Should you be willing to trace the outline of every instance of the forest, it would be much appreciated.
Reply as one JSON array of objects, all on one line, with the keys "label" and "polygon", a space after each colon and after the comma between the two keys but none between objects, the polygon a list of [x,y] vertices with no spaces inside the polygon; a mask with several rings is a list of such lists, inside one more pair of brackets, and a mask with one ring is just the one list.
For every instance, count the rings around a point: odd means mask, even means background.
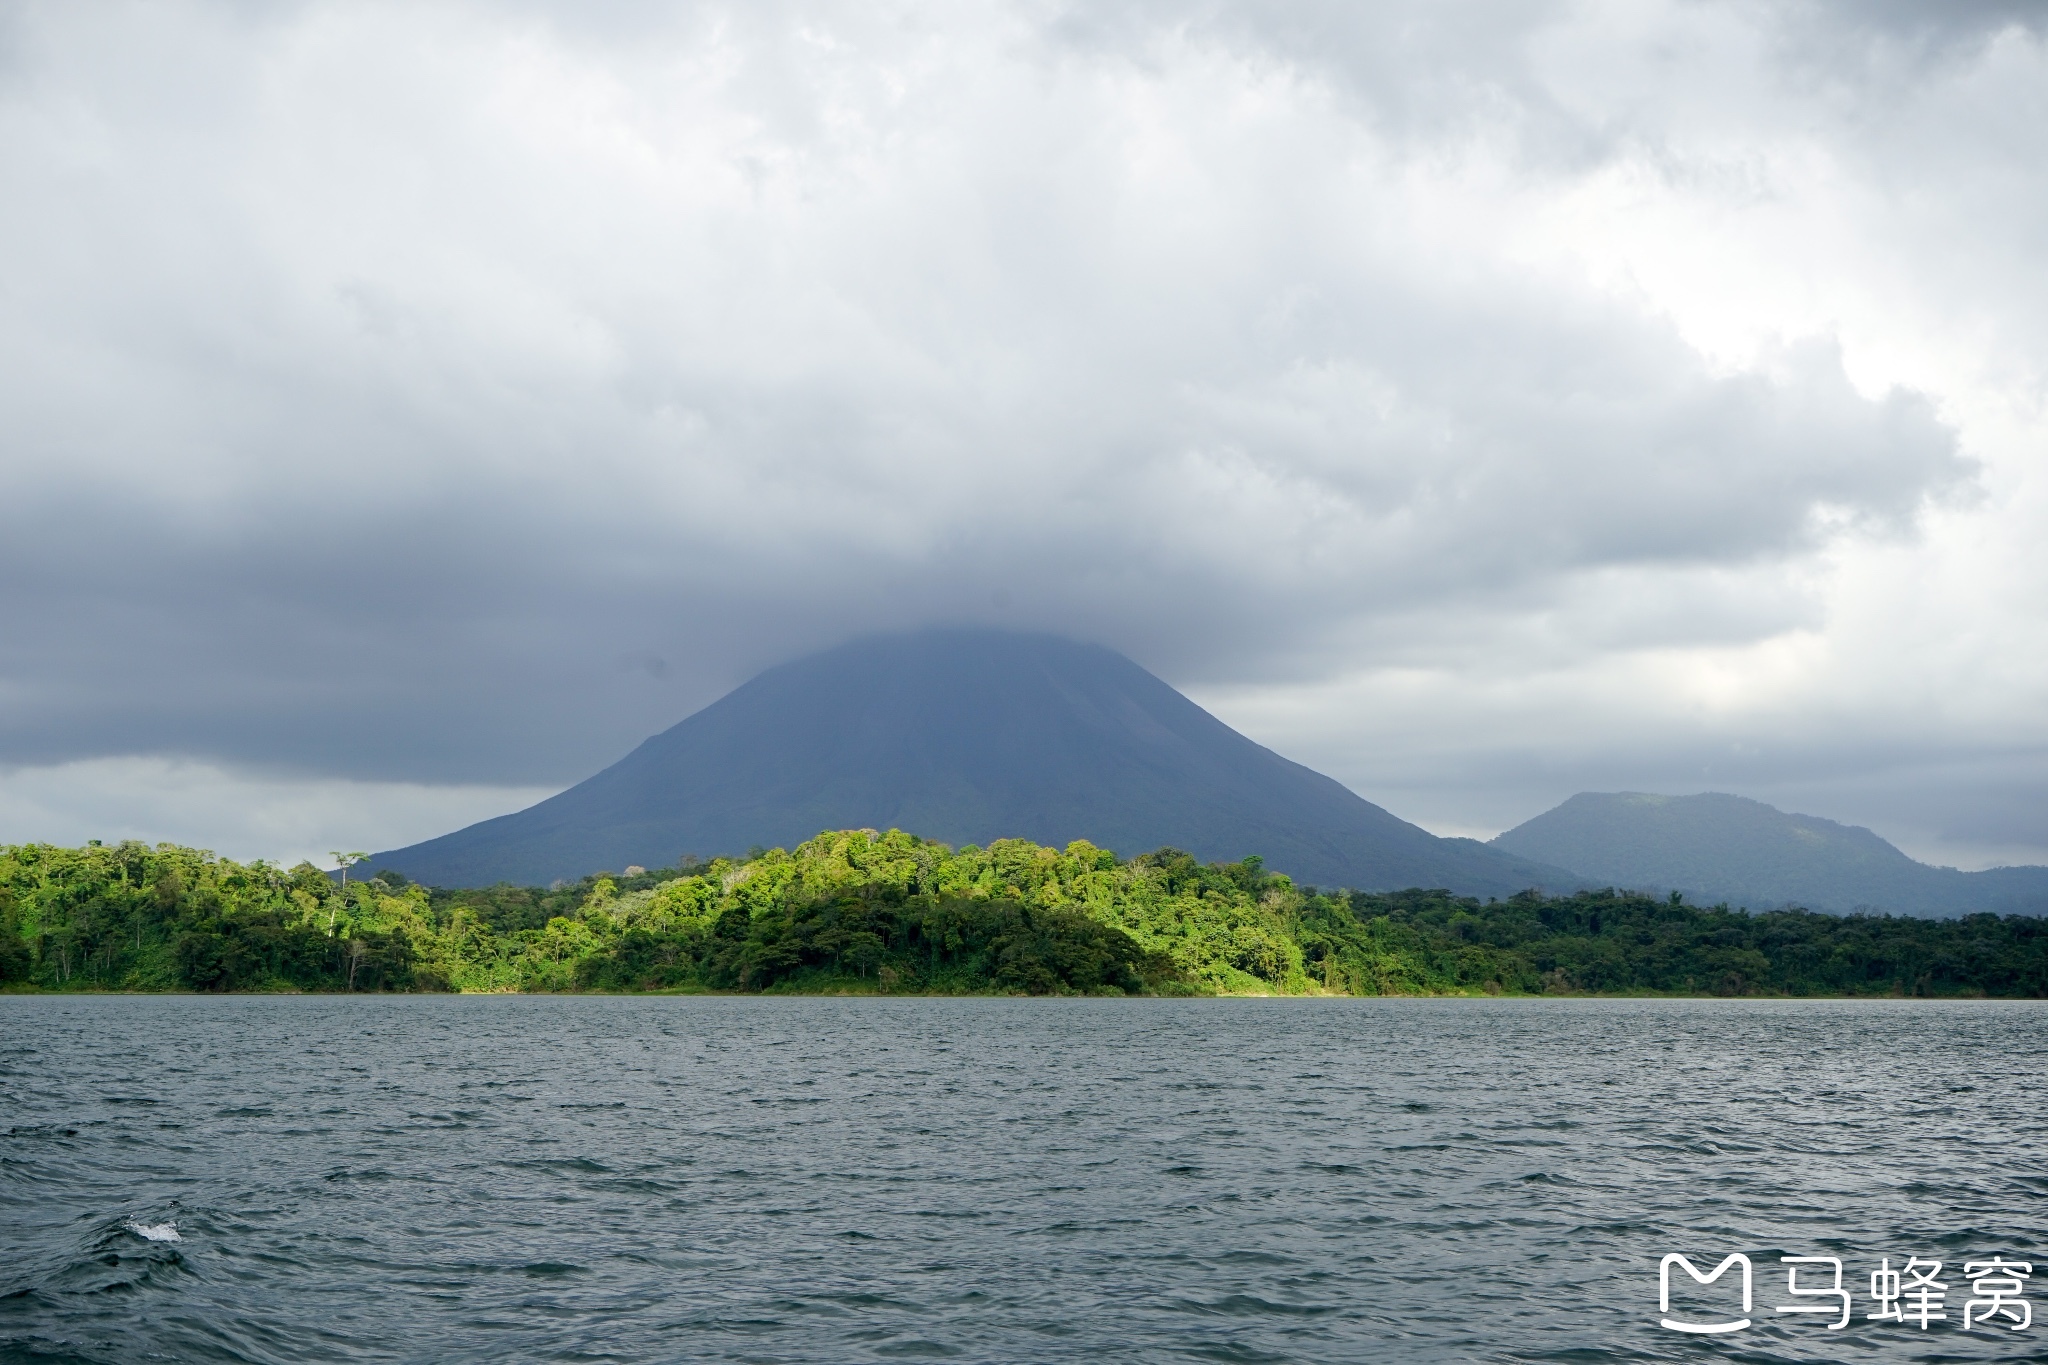
[{"label": "forest", "polygon": [[597,874],[572,885],[448,890],[418,886],[391,870],[341,881],[308,863],[287,869],[171,845],[0,846],[0,991],[632,992],[1116,995],[1548,995],[1603,994],[2026,997],[2048,996],[2048,920],[1981,914],[1953,920],[1781,910],[1754,914],[1613,890],[1481,901],[1431,889],[1381,893],[1316,890],[1264,869],[1260,859],[1205,864],[1172,848],[1124,859],[1082,841],[1057,849],[1015,839],[955,849],[898,831],[829,831],[797,847],[663,869]]}]

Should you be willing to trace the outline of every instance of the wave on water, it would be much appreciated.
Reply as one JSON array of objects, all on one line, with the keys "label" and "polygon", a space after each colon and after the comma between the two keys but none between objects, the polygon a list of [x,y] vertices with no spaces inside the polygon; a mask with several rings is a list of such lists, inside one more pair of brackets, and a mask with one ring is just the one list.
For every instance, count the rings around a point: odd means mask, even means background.
[{"label": "wave on water", "polygon": [[[1929,1079],[1982,1073],[1994,1042],[2008,1059],[2048,1055],[2048,1008],[2037,1002],[1685,1000],[1167,1000],[182,997],[0,995],[0,1038],[34,1037],[37,1053],[0,1081],[0,1363],[380,1361],[483,1365],[602,1356],[613,1365],[751,1359],[817,1365],[944,1357],[1082,1365],[1269,1360],[1284,1365],[1465,1365],[1469,1362],[1711,1365],[1698,1338],[1662,1327],[1660,1259],[1675,1252],[1706,1268],[1737,1252],[1755,1261],[1753,1325],[1724,1359],[1811,1365],[2038,1360],[2048,1313],[1989,1355],[1962,1329],[1963,1277],[1929,1330],[1857,1316],[1841,1331],[1771,1312],[1789,1282],[1780,1255],[1841,1256],[1845,1291],[1884,1261],[2005,1255],[2041,1269],[2048,1197],[2048,1070],[2014,1063],[1973,1097],[1967,1127],[1927,1097]],[[1700,1314],[1729,1306],[1727,1278],[1682,1287]],[[341,1058],[377,1079],[343,1089]],[[109,1105],[148,1086],[161,1106]]]}]

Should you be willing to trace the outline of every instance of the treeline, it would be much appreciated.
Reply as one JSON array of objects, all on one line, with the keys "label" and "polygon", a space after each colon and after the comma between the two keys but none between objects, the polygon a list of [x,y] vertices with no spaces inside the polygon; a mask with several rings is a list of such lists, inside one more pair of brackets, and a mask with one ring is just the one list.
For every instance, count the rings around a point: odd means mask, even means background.
[{"label": "treeline", "polygon": [[1980,915],[1953,921],[1706,908],[1614,891],[1481,902],[1440,891],[1320,892],[1265,871],[1258,858],[1206,866],[1171,848],[1125,860],[1080,841],[1058,850],[1015,839],[955,850],[899,832],[843,831],[750,858],[594,877],[556,888],[424,889],[389,871],[340,885],[318,868],[241,864],[175,845],[0,846],[0,987],[20,990],[582,991],[688,990],[799,992],[1106,994],[1615,994],[2048,996],[2048,923],[2033,917]]}]

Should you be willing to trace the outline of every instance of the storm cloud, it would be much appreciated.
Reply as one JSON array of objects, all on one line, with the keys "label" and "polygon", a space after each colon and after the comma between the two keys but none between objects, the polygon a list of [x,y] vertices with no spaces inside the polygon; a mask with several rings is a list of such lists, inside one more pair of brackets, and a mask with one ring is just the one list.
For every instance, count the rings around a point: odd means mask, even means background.
[{"label": "storm cloud", "polygon": [[[0,759],[16,837],[72,837],[102,809],[110,838],[153,819],[90,791],[158,790],[191,839],[197,799],[242,854],[405,842],[578,779],[767,664],[868,631],[942,622],[1048,628],[1118,647],[1251,733],[1437,830],[1490,833],[1585,787],[1729,788],[1864,822],[1932,857],[2048,857],[2042,513],[2048,54],[2029,7],[1820,5],[246,5],[12,6],[0,23],[0,432]],[[285,789],[305,792],[303,836],[250,822]]]}]

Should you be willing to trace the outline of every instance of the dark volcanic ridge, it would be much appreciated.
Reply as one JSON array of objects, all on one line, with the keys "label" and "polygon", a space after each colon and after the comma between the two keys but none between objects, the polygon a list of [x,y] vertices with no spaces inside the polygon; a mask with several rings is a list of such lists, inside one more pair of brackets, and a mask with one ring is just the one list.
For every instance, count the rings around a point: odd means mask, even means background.
[{"label": "dark volcanic ridge", "polygon": [[1969,873],[1921,864],[1870,831],[1728,795],[1581,794],[1487,843],[1437,837],[1241,735],[1119,653],[1053,636],[978,629],[945,629],[865,639],[767,671],[575,786],[531,808],[379,856],[371,863],[435,885],[533,884],[800,843],[826,829],[898,828],[958,846],[1014,837],[1056,846],[1081,838],[1128,856],[1171,845],[1209,862],[1260,854],[1270,868],[1312,885],[1372,891],[1433,886],[1479,897],[1609,886],[1760,909],[1791,905],[1838,912],[1871,909],[1922,915],[2048,911],[2048,868],[2020,867]]},{"label": "dark volcanic ridge", "polygon": [[1538,861],[1562,863],[1603,885],[1660,892],[1676,890],[1701,903],[1726,903],[1758,909],[1788,905],[1840,912],[1870,909],[1938,917],[1983,912],[2040,914],[2048,910],[2048,867],[2004,867],[1972,873],[1921,864],[1870,830],[1812,816],[1785,813],[1756,800],[1716,793],[1677,797],[1636,793],[1583,793],[1490,841],[1492,847]]},{"label": "dark volcanic ridge", "polygon": [[370,863],[436,885],[539,884],[632,865],[665,866],[685,856],[737,855],[757,846],[789,847],[827,829],[895,827],[957,846],[1014,836],[1056,846],[1082,838],[1127,856],[1171,845],[1210,861],[1262,855],[1268,867],[1313,885],[1369,890],[1440,886],[1463,894],[1504,896],[1532,886],[1566,892],[1583,882],[1571,872],[1470,840],[1439,838],[1237,733],[1137,664],[1108,649],[1046,635],[945,628],[862,640],[767,671],[641,746],[611,767],[534,807],[377,857]]}]

